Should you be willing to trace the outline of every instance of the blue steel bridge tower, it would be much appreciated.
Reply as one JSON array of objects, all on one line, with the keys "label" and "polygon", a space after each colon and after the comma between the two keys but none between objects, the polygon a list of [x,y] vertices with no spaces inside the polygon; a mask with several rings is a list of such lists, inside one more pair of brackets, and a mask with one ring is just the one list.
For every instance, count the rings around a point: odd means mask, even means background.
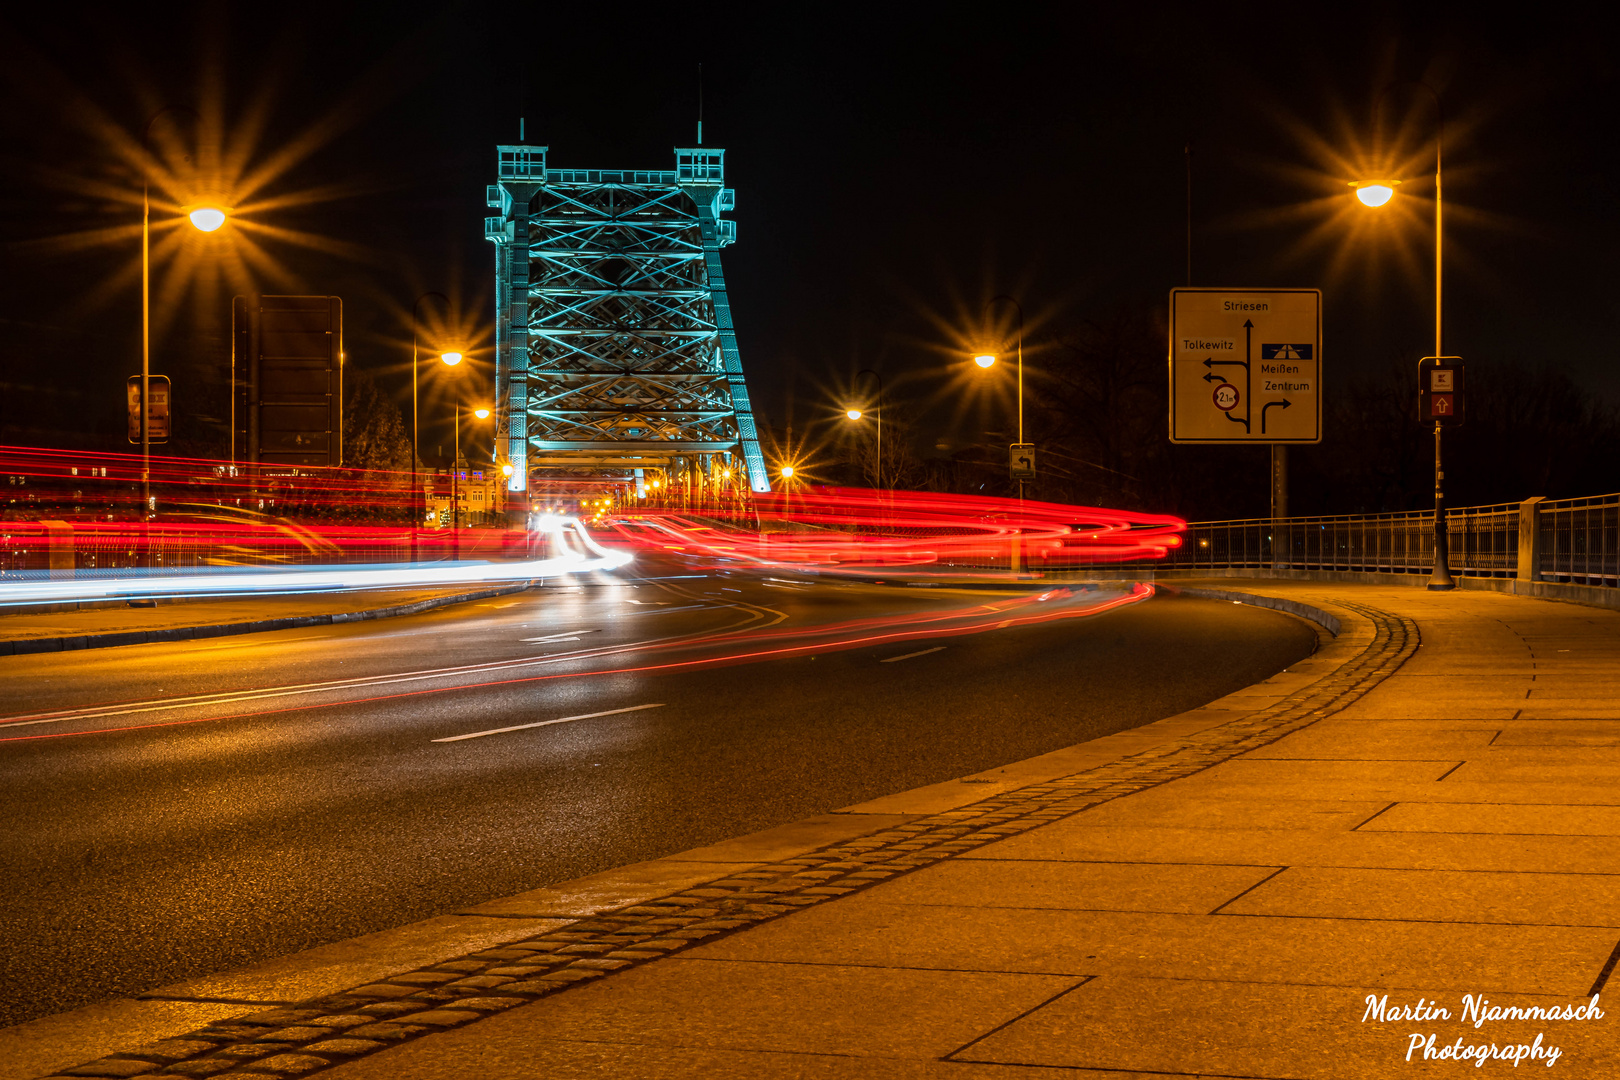
[{"label": "blue steel bridge tower", "polygon": [[736,223],[718,216],[734,207],[734,191],[724,186],[723,149],[675,149],[676,167],[669,171],[549,169],[544,146],[498,146],[498,183],[488,186],[487,201],[501,216],[485,218],[485,237],[496,244],[496,460],[513,466],[508,490],[524,492],[534,477],[635,477],[639,489],[647,469],[701,475],[707,484],[723,469],[744,467],[752,491],[770,490],[739,356],[719,252],[736,238]]}]

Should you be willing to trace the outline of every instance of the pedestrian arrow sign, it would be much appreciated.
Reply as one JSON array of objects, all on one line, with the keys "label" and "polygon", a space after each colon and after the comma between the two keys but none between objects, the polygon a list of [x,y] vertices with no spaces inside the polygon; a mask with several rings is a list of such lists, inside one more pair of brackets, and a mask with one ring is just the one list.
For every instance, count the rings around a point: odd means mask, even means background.
[{"label": "pedestrian arrow sign", "polygon": [[1011,444],[1009,448],[1009,477],[1015,480],[1035,480],[1035,444]]},{"label": "pedestrian arrow sign", "polygon": [[1172,290],[1170,295],[1171,329],[1169,358],[1171,442],[1183,443],[1315,443],[1321,440],[1321,293],[1314,289],[1239,289],[1189,288]]}]

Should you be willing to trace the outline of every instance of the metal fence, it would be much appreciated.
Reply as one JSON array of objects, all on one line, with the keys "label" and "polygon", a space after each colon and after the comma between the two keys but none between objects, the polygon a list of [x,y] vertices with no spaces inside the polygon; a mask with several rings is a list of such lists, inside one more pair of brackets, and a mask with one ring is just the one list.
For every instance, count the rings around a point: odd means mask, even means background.
[{"label": "metal fence", "polygon": [[1539,502],[1534,506],[1539,523],[1537,543],[1539,576],[1543,580],[1598,586],[1620,586],[1620,494],[1594,497]]},{"label": "metal fence", "polygon": [[[1188,525],[1184,542],[1161,559],[1122,564],[1133,569],[1251,569],[1426,575],[1432,572],[1434,557],[1434,516],[1432,510],[1406,513],[1196,522]],[[1620,587],[1620,493],[1601,496],[1560,500],[1531,499],[1525,502],[1449,509],[1446,517],[1453,576],[1509,578],[1514,577],[1596,586]],[[1531,529],[1529,544],[1521,544],[1521,527]],[[1533,561],[1521,574],[1521,553]],[[1076,564],[1074,568],[1103,568],[1102,563]],[[1037,560],[1029,559],[1031,569],[1040,568]]]}]

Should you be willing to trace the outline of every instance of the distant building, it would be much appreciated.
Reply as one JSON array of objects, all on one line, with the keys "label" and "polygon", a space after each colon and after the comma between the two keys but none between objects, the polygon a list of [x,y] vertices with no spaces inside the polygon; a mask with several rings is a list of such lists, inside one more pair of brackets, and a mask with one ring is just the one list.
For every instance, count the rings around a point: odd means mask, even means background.
[{"label": "distant building", "polygon": [[425,502],[427,509],[426,524],[432,527],[449,527],[452,522],[452,491],[459,497],[461,526],[466,527],[505,525],[504,504],[504,478],[495,469],[468,469],[465,465],[454,473],[449,470],[435,470],[423,477]]}]

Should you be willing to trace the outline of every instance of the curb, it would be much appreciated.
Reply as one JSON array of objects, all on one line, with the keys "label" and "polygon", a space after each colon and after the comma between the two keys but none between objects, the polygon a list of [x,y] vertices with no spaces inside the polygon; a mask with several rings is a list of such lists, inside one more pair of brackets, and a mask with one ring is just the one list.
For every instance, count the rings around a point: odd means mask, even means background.
[{"label": "curb", "polygon": [[34,654],[219,637],[404,616],[440,607],[523,591],[533,586],[525,584],[432,598],[411,603],[355,612],[342,612],[310,616],[296,616],[232,623],[169,628],[160,630],[115,632],[49,638],[0,640],[0,656]]},{"label": "curb", "polygon": [[1300,617],[1317,624],[1337,638],[1342,628],[1340,620],[1325,610],[1293,600],[1233,591],[1174,585],[1157,581],[1154,586],[1167,592],[1198,598],[1224,600],[1282,611]]}]

